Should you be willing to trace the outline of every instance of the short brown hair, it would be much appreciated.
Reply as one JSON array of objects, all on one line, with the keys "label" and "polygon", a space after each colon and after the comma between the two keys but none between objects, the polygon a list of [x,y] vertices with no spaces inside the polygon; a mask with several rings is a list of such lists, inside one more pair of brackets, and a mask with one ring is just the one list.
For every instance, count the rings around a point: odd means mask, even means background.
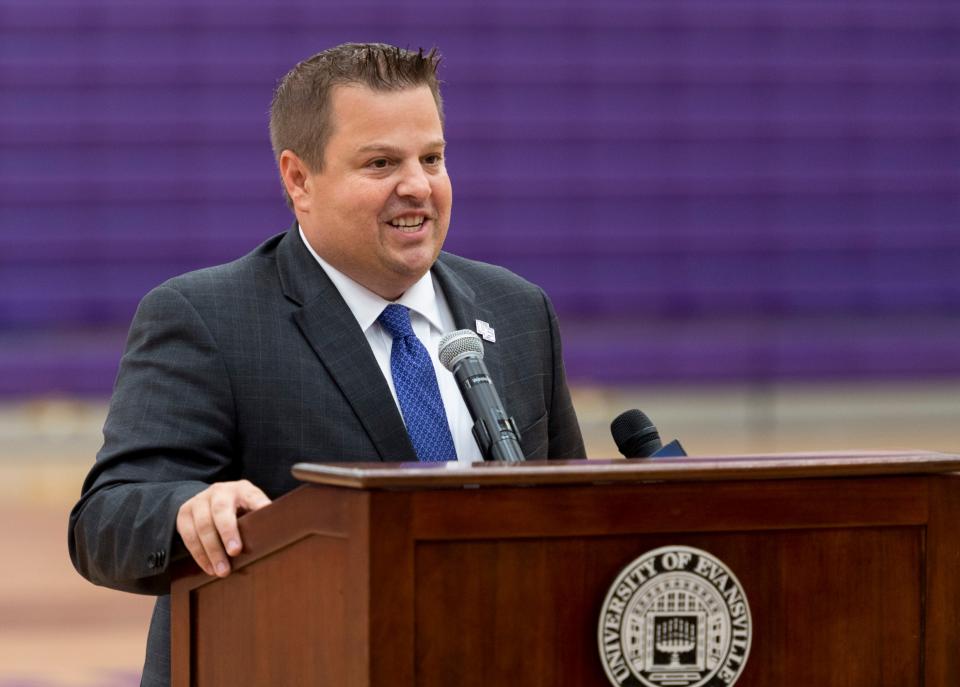
[{"label": "short brown hair", "polygon": [[[281,152],[288,149],[296,153],[314,172],[322,169],[326,144],[332,134],[330,115],[331,89],[336,85],[359,84],[376,91],[394,91],[425,85],[429,87],[436,103],[441,122],[443,118],[442,100],[436,73],[440,57],[435,47],[425,54],[422,49],[415,52],[384,44],[347,43],[323,51],[295,65],[279,82],[271,104],[269,130],[274,156],[278,166]],[[288,205],[293,204],[283,188]]]}]

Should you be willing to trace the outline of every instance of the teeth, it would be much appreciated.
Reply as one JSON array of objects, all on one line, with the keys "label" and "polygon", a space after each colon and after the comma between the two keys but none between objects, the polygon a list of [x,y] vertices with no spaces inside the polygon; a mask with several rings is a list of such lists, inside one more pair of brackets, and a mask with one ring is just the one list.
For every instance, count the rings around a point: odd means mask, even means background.
[{"label": "teeth", "polygon": [[397,227],[419,227],[424,223],[425,219],[424,217],[410,217],[408,218],[398,218],[390,222],[391,225]]}]

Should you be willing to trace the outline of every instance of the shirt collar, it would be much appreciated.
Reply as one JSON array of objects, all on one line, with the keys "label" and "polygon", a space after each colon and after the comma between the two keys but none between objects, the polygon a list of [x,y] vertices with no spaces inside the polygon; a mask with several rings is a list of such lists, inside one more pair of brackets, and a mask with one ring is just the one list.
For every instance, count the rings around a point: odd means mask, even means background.
[{"label": "shirt collar", "polygon": [[[306,238],[301,227],[298,226],[301,240],[335,286],[365,333],[375,322],[385,307],[391,303],[363,286],[332,266],[317,253]],[[394,302],[404,306],[424,317],[435,330],[442,331],[440,316],[432,274],[429,270],[399,298]]]}]

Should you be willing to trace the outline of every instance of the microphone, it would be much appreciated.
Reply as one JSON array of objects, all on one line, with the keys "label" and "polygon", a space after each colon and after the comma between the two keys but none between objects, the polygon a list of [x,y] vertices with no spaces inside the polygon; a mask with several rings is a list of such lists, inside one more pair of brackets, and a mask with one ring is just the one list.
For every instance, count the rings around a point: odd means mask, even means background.
[{"label": "microphone", "polygon": [[631,409],[620,414],[611,424],[611,433],[620,452],[627,458],[646,458],[651,456],[663,447],[658,431],[646,414],[637,409]]},{"label": "microphone", "polygon": [[508,416],[501,402],[483,361],[484,349],[480,337],[472,331],[464,329],[448,333],[440,340],[438,353],[440,362],[453,373],[474,422],[473,434],[485,460],[495,460],[515,463],[525,460],[519,441],[520,435],[513,418]]}]

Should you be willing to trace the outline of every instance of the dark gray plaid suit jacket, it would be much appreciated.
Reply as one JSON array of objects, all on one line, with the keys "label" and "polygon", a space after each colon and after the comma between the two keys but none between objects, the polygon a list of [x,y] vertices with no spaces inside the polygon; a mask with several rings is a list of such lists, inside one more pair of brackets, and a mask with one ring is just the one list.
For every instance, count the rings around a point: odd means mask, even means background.
[{"label": "dark gray plaid suit jacket", "polygon": [[[413,461],[417,460],[400,415],[364,335],[342,298],[303,244],[295,226],[233,263],[190,273],[166,282],[145,297],[134,317],[104,429],[104,443],[70,518],[69,547],[75,568],[92,582],[126,591],[159,595],[150,629],[142,685],[169,685],[169,561],[187,555],[174,526],[180,504],[216,481],[248,479],[274,498],[298,486],[289,469],[297,461]],[[523,450],[529,459],[585,457],[583,443],[565,379],[555,313],[542,290],[503,269],[442,253],[433,269],[449,303],[458,328],[472,328],[478,318],[496,327],[497,342],[486,346],[485,361],[504,402],[521,429]]]}]

